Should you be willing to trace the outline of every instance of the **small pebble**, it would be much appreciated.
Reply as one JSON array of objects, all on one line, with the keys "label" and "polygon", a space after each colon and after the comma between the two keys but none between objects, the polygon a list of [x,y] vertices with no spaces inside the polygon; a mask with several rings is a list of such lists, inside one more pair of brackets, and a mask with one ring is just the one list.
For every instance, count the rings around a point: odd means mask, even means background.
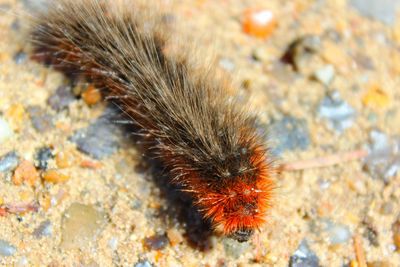
[{"label": "small pebble", "polygon": [[12,104],[8,109],[5,116],[6,116],[15,131],[19,131],[23,125],[26,115],[25,108],[20,104]]},{"label": "small pebble", "polygon": [[231,72],[235,69],[235,65],[233,61],[231,59],[225,58],[223,58],[219,60],[219,63],[220,67],[229,72]]},{"label": "small pebble", "polygon": [[311,141],[310,140],[309,129],[308,131],[307,122],[304,120],[289,116],[285,116],[285,117],[277,121],[273,121],[269,128],[270,134],[273,140],[277,140],[277,143],[273,151],[275,154],[279,155],[285,151],[290,150],[306,150],[309,146]]},{"label": "small pebble", "polygon": [[18,154],[14,151],[12,151],[0,157],[0,172],[5,172],[12,171],[18,166],[19,162],[19,158]]},{"label": "small pebble", "polygon": [[315,253],[310,249],[308,245],[306,240],[303,240],[300,244],[298,248],[293,254],[290,258],[289,265],[289,267],[319,267],[319,260]]},{"label": "small pebble", "polygon": [[245,10],[243,18],[242,25],[243,32],[256,37],[261,38],[265,38],[270,36],[276,28],[277,24],[275,16],[271,10],[263,9],[256,9],[253,8]]},{"label": "small pebble", "polygon": [[153,266],[149,261],[145,260],[142,260],[140,261],[135,264],[134,263],[134,267],[153,267]]},{"label": "small pebble", "polygon": [[250,247],[248,242],[239,242],[230,238],[224,238],[223,243],[224,249],[227,256],[232,257],[236,259],[238,258],[245,253],[246,250]]},{"label": "small pebble", "polygon": [[103,227],[106,222],[105,214],[99,211],[90,205],[86,205],[78,203],[72,203],[66,210],[63,215],[61,227],[61,239],[60,248],[65,249],[75,249],[79,248],[81,249],[89,247],[90,242],[94,242],[97,238]]},{"label": "small pebble", "polygon": [[172,228],[167,231],[167,236],[172,246],[174,246],[183,242],[183,238],[181,233],[176,229],[174,228]]},{"label": "small pebble", "polygon": [[49,114],[42,108],[38,106],[29,106],[27,109],[28,112],[33,126],[38,133],[43,133],[50,130],[54,127],[53,121],[53,117]]},{"label": "small pebble", "polygon": [[13,175],[12,180],[15,185],[20,185],[24,183],[29,184],[27,185],[33,186],[35,183],[39,178],[39,174],[35,167],[30,161],[24,160],[19,164],[15,170]]},{"label": "small pebble", "polygon": [[52,234],[52,225],[51,221],[47,220],[43,222],[34,230],[33,235],[35,238],[39,239],[42,237],[51,236]]},{"label": "small pebble", "polygon": [[336,91],[330,95],[324,98],[321,102],[318,109],[318,115],[322,118],[327,119],[329,127],[335,130],[336,132],[341,133],[346,129],[353,125],[356,114],[354,108],[349,105],[348,103],[341,99],[339,93]]},{"label": "small pebble", "polygon": [[75,100],[75,97],[72,92],[70,86],[62,85],[57,88],[54,94],[50,96],[47,102],[54,110],[59,111],[63,110],[68,108],[69,104]]},{"label": "small pebble", "polygon": [[363,15],[380,21],[389,25],[393,25],[396,21],[396,12],[398,7],[400,7],[400,0],[350,0],[350,5]]},{"label": "small pebble", "polygon": [[15,247],[6,241],[0,239],[0,255],[3,256],[11,256],[16,253],[17,250],[16,247]]},{"label": "small pebble", "polygon": [[91,156],[96,159],[102,159],[111,155],[116,152],[119,147],[119,143],[121,135],[121,131],[111,120],[110,115],[106,113],[106,114],[97,119],[97,120],[86,128],[78,130],[74,135],[70,137],[70,140],[75,143],[80,151]]},{"label": "small pebble", "polygon": [[372,152],[376,152],[381,151],[383,152],[387,150],[390,145],[391,140],[390,142],[388,135],[378,130],[374,129],[369,133],[370,141],[370,147],[372,151]]},{"label": "small pebble", "polygon": [[85,102],[86,104],[90,105],[94,105],[100,102],[102,98],[102,96],[99,89],[95,88],[93,85],[89,85],[86,89],[82,94],[82,98]]},{"label": "small pebble", "polygon": [[373,178],[380,179],[387,183],[400,172],[400,137],[393,137],[389,138],[386,134],[381,132],[377,130],[372,130],[370,133],[370,137],[371,141],[370,148],[371,152],[365,160],[364,163],[364,170],[368,172]]},{"label": "small pebble", "polygon": [[331,83],[334,78],[335,74],[335,70],[333,65],[327,65],[319,69],[314,73],[314,77],[317,81],[321,82],[324,86],[328,87]]},{"label": "small pebble", "polygon": [[390,102],[390,98],[388,94],[383,90],[382,90],[378,84],[373,84],[363,96],[362,98],[362,102],[364,106],[377,109],[381,109],[389,106]]},{"label": "small pebble", "polygon": [[144,243],[145,247],[146,247],[151,250],[161,250],[165,248],[169,243],[169,241],[166,235],[156,235],[149,237],[145,238]]},{"label": "small pebble", "polygon": [[16,53],[13,58],[15,63],[17,64],[21,64],[25,63],[28,57],[27,55],[24,51],[20,51]]},{"label": "small pebble", "polygon": [[320,179],[318,180],[318,184],[320,188],[320,189],[324,190],[328,189],[331,185],[331,181],[324,179]]},{"label": "small pebble", "polygon": [[350,231],[346,225],[338,224],[334,224],[336,225],[333,225],[328,229],[327,230],[329,237],[330,244],[333,245],[340,244],[348,242],[351,236],[351,232]]},{"label": "small pebble", "polygon": [[55,169],[50,169],[43,172],[42,177],[46,182],[55,183],[61,183],[65,182],[71,178],[69,176],[62,173],[59,170]]},{"label": "small pebble", "polygon": [[10,125],[7,121],[0,117],[0,144],[2,143],[13,136],[14,134],[14,133]]},{"label": "small pebble", "polygon": [[36,154],[36,161],[35,166],[40,169],[42,170],[46,170],[48,166],[48,161],[54,157],[52,149],[49,147],[43,147],[39,149]]}]

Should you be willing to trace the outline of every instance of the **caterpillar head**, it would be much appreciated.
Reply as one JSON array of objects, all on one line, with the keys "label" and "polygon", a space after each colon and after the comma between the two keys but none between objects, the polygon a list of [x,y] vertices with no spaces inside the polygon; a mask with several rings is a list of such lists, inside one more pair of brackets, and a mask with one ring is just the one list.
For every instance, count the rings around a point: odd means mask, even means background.
[{"label": "caterpillar head", "polygon": [[265,222],[267,212],[271,204],[271,199],[274,186],[273,182],[270,177],[272,172],[271,167],[265,159],[265,153],[257,154],[253,154],[251,160],[247,162],[248,166],[239,171],[232,171],[221,177],[207,179],[193,175],[191,184],[194,185],[189,191],[193,193],[197,205],[203,213],[205,218],[210,219],[216,230],[240,242],[244,242],[250,239],[255,230],[259,229]]}]

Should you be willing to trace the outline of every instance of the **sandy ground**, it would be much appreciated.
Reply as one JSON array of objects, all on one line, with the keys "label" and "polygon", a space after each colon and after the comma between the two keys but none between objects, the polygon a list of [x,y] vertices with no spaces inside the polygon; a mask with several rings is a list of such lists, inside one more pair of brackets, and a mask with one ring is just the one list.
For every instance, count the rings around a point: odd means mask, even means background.
[{"label": "sandy ground", "polygon": [[[329,167],[285,172],[277,178],[278,189],[267,225],[257,234],[256,240],[242,244],[209,233],[206,226],[187,210],[181,200],[171,199],[165,185],[154,182],[159,176],[150,163],[144,163],[134,145],[125,137],[119,138],[117,149],[104,158],[96,159],[82,152],[70,138],[77,131],[88,127],[105,111],[105,104],[101,103],[91,106],[82,98],[72,100],[66,107],[56,110],[47,102],[60,86],[69,82],[62,75],[29,59],[30,48],[25,38],[26,18],[22,11],[32,9],[21,1],[0,0],[0,6],[7,13],[0,13],[0,116],[14,132],[8,138],[0,141],[0,157],[14,150],[18,155],[18,166],[24,160],[37,166],[37,150],[48,146],[52,152],[47,168],[58,171],[54,182],[44,178],[47,171],[35,167],[41,178],[33,176],[33,182],[18,184],[15,179],[15,166],[0,173],[0,207],[8,208],[0,219],[0,265],[8,266],[287,266],[302,240],[306,240],[309,248],[306,254],[310,265],[297,265],[292,261],[292,266],[316,266],[317,258],[321,266],[343,266],[357,263],[355,240],[361,240],[360,248],[371,266],[400,266],[400,256],[396,249],[396,221],[400,212],[399,173],[385,177],[365,169],[368,164],[360,160]],[[381,133],[391,141],[399,133],[400,113],[400,20],[390,25],[362,16],[344,0],[318,1],[305,0],[283,1],[199,0],[195,1],[171,1],[169,19],[173,22],[176,33],[196,40],[197,52],[215,56],[221,70],[231,74],[238,89],[238,96],[255,112],[259,113],[261,131],[278,131],[269,141],[272,147],[280,145],[279,162],[310,159],[358,149],[367,149],[375,133]],[[258,38],[242,32],[243,13],[249,8],[264,8],[273,12],[278,24],[267,38]],[[318,51],[313,51],[297,71],[281,60],[291,43],[300,37],[310,35],[320,39]],[[335,120],[324,117],[320,107],[330,94],[340,99],[345,115]],[[41,131],[33,126],[32,107],[39,107],[41,116],[51,117],[52,124]],[[323,82],[313,77],[315,72],[328,66],[334,70],[333,81]],[[33,210],[22,213],[9,208],[19,203],[37,203]],[[391,154],[386,151],[380,158],[383,166],[390,167],[389,161],[399,159],[396,151]],[[279,123],[286,118],[294,118],[294,124],[279,134]],[[67,153],[73,163],[62,164],[62,154]],[[291,131],[287,145],[280,140]]]}]

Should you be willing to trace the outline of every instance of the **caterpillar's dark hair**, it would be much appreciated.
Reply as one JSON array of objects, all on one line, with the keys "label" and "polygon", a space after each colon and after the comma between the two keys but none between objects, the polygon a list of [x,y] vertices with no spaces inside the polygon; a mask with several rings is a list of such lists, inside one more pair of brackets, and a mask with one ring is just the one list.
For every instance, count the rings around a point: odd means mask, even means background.
[{"label": "caterpillar's dark hair", "polygon": [[[32,32],[35,59],[50,65],[71,77],[82,76],[98,88],[102,89],[107,99],[117,104],[132,122],[141,130],[137,133],[147,145],[148,155],[160,158],[170,174],[172,180],[182,186],[193,198],[206,217],[210,218],[216,225],[222,225],[226,233],[235,236],[240,240],[247,240],[253,230],[252,223],[239,219],[246,216],[239,214],[236,222],[233,214],[242,211],[233,206],[247,205],[243,210],[260,219],[269,203],[270,190],[273,183],[269,180],[270,167],[263,138],[257,133],[255,119],[229,97],[227,91],[228,83],[215,77],[215,71],[203,67],[191,62],[189,52],[169,52],[168,39],[156,19],[147,20],[132,6],[124,2],[124,8],[110,10],[110,3],[93,0],[58,0],[51,3],[47,11],[40,16]],[[235,205],[226,203],[224,208],[218,206],[217,199],[210,201],[207,197],[207,191],[212,195],[219,194],[225,198],[239,182],[261,191],[259,195],[237,197]]]}]

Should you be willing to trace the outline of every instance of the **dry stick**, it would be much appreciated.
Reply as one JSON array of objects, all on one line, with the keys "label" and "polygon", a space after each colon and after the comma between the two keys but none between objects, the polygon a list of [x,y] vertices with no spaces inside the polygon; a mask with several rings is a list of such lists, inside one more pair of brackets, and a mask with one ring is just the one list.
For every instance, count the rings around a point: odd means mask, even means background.
[{"label": "dry stick", "polygon": [[357,234],[356,234],[353,239],[354,244],[354,248],[357,262],[359,267],[367,267],[366,259],[365,256],[363,248],[361,242],[361,237]]},{"label": "dry stick", "polygon": [[292,171],[308,169],[325,167],[335,165],[346,162],[351,161],[358,160],[364,158],[368,155],[368,151],[362,149],[356,150],[348,152],[345,152],[318,158],[307,160],[296,161],[287,163],[282,165],[282,171]]}]

